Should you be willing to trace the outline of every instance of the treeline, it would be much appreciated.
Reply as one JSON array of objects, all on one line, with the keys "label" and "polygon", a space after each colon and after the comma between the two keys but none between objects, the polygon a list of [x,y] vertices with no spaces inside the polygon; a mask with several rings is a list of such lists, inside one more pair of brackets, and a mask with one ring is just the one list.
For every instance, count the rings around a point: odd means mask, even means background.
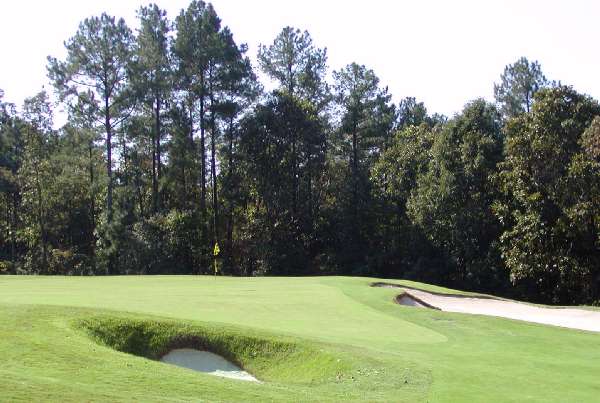
[{"label": "treeline", "polygon": [[396,105],[373,71],[355,62],[329,75],[326,49],[315,47],[309,34],[286,26],[271,44],[259,47],[258,68],[278,85],[276,90],[265,94],[243,44],[237,44],[210,4],[195,0],[172,21],[155,5],[139,8],[139,29],[132,33],[123,20],[104,15],[83,20],[74,36],[66,41],[66,59],[48,58],[48,74],[69,120],[59,131],[53,128],[53,105],[44,91],[26,100],[19,114],[12,104],[0,102],[0,272],[79,275],[106,274],[212,273],[214,245],[219,244],[218,269],[228,275],[267,275],[349,274],[407,278],[555,303],[598,303],[600,299],[600,107],[597,101],[545,78],[539,65],[524,58],[507,67],[495,86],[496,104],[477,98],[451,119],[428,112],[423,103],[407,97]]}]

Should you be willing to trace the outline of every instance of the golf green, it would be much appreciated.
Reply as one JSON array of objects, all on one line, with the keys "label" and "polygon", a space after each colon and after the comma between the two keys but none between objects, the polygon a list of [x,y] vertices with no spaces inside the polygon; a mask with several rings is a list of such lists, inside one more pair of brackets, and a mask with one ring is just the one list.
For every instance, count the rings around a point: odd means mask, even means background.
[{"label": "golf green", "polygon": [[[452,313],[400,306],[392,301],[398,290],[368,286],[377,279],[342,277],[281,278],[238,278],[198,276],[58,277],[0,276],[0,400],[15,401],[335,401],[341,400],[459,402],[483,401],[594,402],[600,395],[600,334],[492,317]],[[193,340],[230,357],[263,381],[259,384],[214,377],[158,362],[156,356],[174,340]],[[423,283],[397,282],[433,291],[441,289]]]}]

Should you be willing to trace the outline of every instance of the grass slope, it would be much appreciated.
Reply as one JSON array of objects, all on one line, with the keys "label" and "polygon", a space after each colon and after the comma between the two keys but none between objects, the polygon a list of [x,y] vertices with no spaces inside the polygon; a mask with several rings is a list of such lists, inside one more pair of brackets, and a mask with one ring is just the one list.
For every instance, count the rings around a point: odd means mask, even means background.
[{"label": "grass slope", "polygon": [[[391,301],[399,290],[368,287],[374,279],[335,277],[307,278],[226,278],[171,276],[137,277],[4,277],[0,277],[0,378],[0,400],[123,401],[139,400],[146,401],[337,401],[341,400],[458,402],[465,401],[593,402],[600,393],[600,335],[497,318],[449,313],[398,306]],[[259,385],[200,374],[113,349],[154,358],[177,336],[196,336],[225,349],[221,352],[255,373],[264,383]],[[405,284],[434,291],[434,287],[417,283]],[[145,346],[143,351],[131,351],[131,346]]]}]

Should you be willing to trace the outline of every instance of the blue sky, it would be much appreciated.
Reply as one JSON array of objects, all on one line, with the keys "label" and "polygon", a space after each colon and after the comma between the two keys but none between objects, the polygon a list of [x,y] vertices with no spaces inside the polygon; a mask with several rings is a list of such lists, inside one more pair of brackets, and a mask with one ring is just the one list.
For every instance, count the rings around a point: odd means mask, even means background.
[{"label": "blue sky", "polygon": [[[523,0],[456,0],[452,1],[432,0],[409,1],[397,0],[343,1],[329,0],[213,0],[213,4],[224,23],[230,27],[237,41],[248,43],[252,57],[260,43],[269,44],[284,25],[288,25],[309,30],[317,47],[328,47],[330,69],[338,69],[354,61],[372,68],[392,93],[396,102],[406,96],[414,96],[425,103],[430,111],[451,115],[461,109],[466,102],[477,97],[493,98],[493,83],[498,80],[504,66],[523,56],[539,61],[547,77],[573,86],[579,91],[600,98],[600,53],[598,47],[600,40],[600,1],[590,0],[547,1]],[[137,0],[71,1],[66,0],[38,1],[29,0],[11,1],[2,1],[0,16],[0,88],[4,89],[6,100],[20,105],[25,97],[33,95],[46,84],[46,55],[64,57],[63,41],[73,35],[81,19],[104,12],[124,17],[132,28],[136,27],[135,11],[145,2]],[[188,0],[156,0],[172,19],[188,4]]]}]

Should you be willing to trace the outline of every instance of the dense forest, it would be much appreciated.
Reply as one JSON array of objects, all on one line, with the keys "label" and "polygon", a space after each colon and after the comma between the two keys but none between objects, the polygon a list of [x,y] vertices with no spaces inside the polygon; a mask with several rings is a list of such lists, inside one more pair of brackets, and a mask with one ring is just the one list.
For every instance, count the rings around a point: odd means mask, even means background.
[{"label": "dense forest", "polygon": [[[394,105],[387,89],[369,67],[353,63],[330,73],[325,48],[317,48],[308,32],[285,26],[271,44],[260,45],[254,67],[243,44],[237,44],[210,4],[195,0],[172,21],[155,5],[138,9],[139,27],[134,33],[122,20],[105,14],[85,19],[66,44],[66,59],[48,58],[47,72],[60,106],[44,91],[26,100],[20,110],[0,98],[0,273],[81,275],[120,274],[203,274],[217,272],[227,275],[303,275],[336,274],[405,278],[552,303],[600,303],[600,106],[597,101],[559,82],[546,79],[539,64],[522,58],[505,68],[494,88],[496,103],[473,99],[453,118],[429,113],[424,104],[410,97]],[[68,112],[67,124],[55,130],[54,111],[60,107]],[[277,89],[266,92],[257,78],[260,71]]]}]

